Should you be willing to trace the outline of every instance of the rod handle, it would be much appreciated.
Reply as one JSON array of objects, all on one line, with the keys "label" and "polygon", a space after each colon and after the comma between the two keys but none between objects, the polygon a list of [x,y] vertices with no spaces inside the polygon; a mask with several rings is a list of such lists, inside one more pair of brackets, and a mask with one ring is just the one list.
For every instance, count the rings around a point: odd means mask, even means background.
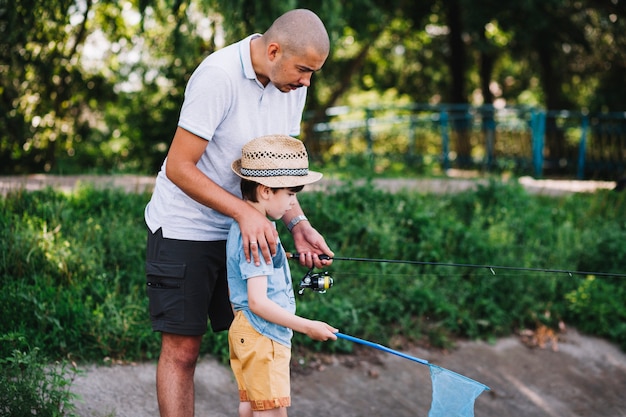
[{"label": "rod handle", "polygon": [[[286,252],[286,255],[288,259],[299,259],[300,255],[298,253]],[[330,260],[334,258],[332,258],[325,254],[321,254],[317,257],[321,260]]]}]

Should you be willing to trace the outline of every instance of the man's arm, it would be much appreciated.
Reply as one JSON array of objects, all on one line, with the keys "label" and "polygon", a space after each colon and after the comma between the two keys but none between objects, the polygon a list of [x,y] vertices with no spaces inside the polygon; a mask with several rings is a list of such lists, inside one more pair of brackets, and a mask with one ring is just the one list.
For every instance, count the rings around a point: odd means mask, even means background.
[{"label": "man's arm", "polygon": [[[198,169],[197,164],[208,144],[206,140],[178,126],[167,156],[166,167],[166,174],[168,178],[189,196],[200,203],[236,220],[240,226],[246,259],[250,261],[251,251],[254,262],[258,265],[260,261],[257,248],[261,250],[263,257],[267,263],[271,264],[271,258],[276,252],[276,243],[277,231],[263,215],[241,199],[223,189]],[[223,161],[228,164],[233,161]]]}]

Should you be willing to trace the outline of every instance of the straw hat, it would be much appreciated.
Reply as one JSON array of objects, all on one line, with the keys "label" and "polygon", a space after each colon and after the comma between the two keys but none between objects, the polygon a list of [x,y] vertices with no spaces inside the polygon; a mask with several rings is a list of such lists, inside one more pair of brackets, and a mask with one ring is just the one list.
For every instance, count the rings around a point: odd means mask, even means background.
[{"label": "straw hat", "polygon": [[322,173],[308,170],[308,155],[304,145],[300,140],[284,135],[268,135],[253,139],[242,147],[242,158],[232,162],[232,169],[239,177],[259,183],[272,188],[286,188],[309,184],[322,179]]}]

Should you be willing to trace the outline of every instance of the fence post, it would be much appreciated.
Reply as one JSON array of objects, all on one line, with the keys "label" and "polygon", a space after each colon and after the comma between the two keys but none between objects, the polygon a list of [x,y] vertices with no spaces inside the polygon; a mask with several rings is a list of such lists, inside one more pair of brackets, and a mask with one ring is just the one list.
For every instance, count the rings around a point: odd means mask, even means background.
[{"label": "fence post", "polygon": [[412,163],[415,150],[416,142],[416,134],[417,116],[411,114],[409,118],[408,144],[408,160]]},{"label": "fence post", "polygon": [[443,107],[440,113],[440,125],[442,140],[442,165],[445,172],[450,168],[449,159],[449,149],[448,116],[448,112]]},{"label": "fence post", "polygon": [[373,119],[373,110],[369,108],[365,108],[365,135],[367,146],[368,158],[372,169],[374,169],[375,164],[374,163],[373,140],[373,138],[370,127]]},{"label": "fence post", "polygon": [[543,171],[544,156],[543,158],[545,130],[546,113],[542,111],[537,111],[533,110],[531,113],[532,146],[533,152],[533,164],[536,178],[541,178]]},{"label": "fence post", "polygon": [[492,106],[483,111],[483,130],[485,135],[486,149],[486,160],[487,170],[490,171],[492,170],[495,157],[495,134],[496,124],[495,117],[496,109]]},{"label": "fence post", "polygon": [[580,142],[579,147],[578,163],[577,178],[581,180],[584,179],[585,160],[586,152],[586,145],[587,135],[589,124],[589,118],[587,114],[582,114],[581,129],[582,129]]}]

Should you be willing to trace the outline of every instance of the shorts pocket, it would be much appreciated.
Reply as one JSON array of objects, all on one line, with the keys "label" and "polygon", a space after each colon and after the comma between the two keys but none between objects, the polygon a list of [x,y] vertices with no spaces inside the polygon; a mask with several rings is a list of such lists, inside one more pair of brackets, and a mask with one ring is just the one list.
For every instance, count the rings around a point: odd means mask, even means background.
[{"label": "shorts pocket", "polygon": [[229,339],[230,347],[237,358],[245,362],[249,355],[254,355],[258,346],[258,341],[265,339],[260,333],[256,331],[245,316],[243,312],[237,312],[229,331],[228,335]]},{"label": "shorts pocket", "polygon": [[186,265],[182,264],[155,262],[146,262],[146,277],[147,293],[149,298],[150,312],[152,319],[180,322],[184,321],[184,280]]}]

